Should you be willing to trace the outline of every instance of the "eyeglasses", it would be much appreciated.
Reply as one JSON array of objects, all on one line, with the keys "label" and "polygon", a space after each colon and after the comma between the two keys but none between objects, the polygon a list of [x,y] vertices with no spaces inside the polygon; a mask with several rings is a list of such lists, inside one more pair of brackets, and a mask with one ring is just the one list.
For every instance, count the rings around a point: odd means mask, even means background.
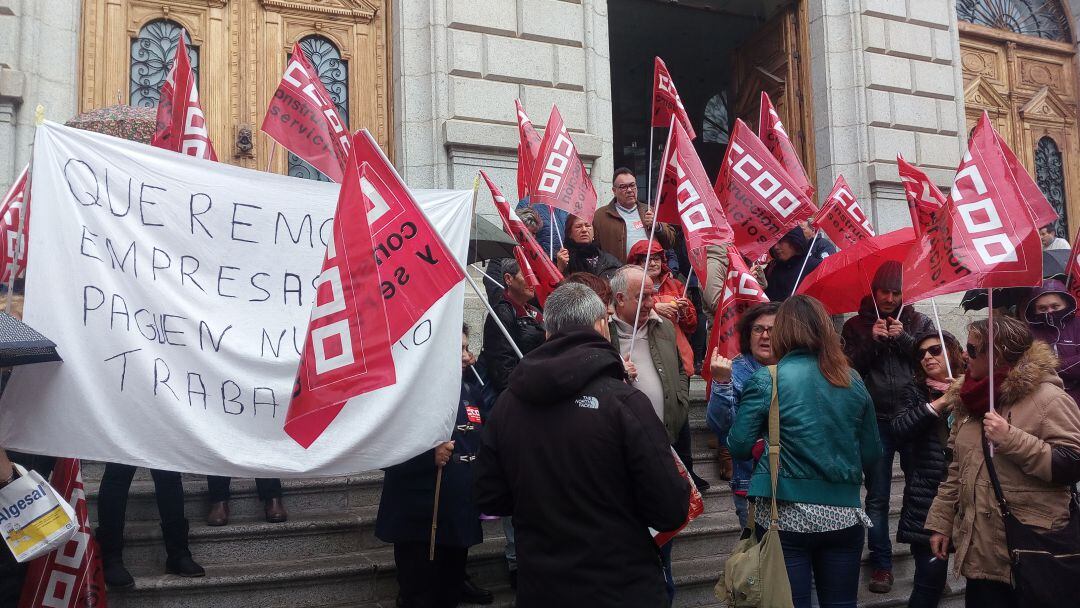
[{"label": "eyeglasses", "polygon": [[922,348],[917,351],[917,360],[920,360],[924,358],[926,353],[929,352],[933,357],[937,357],[941,355],[943,351],[942,345],[938,344],[937,345],[933,345],[926,348]]},{"label": "eyeglasses", "polygon": [[980,353],[980,349],[971,343],[966,343],[966,351],[968,356],[973,359],[977,358]]},{"label": "eyeglasses", "polygon": [[616,186],[617,190],[625,192],[637,189],[637,183],[631,183],[629,184],[624,184]]},{"label": "eyeglasses", "polygon": [[772,327],[768,326],[758,325],[754,325],[751,329],[752,334],[756,336],[762,335],[768,332],[771,336]]}]

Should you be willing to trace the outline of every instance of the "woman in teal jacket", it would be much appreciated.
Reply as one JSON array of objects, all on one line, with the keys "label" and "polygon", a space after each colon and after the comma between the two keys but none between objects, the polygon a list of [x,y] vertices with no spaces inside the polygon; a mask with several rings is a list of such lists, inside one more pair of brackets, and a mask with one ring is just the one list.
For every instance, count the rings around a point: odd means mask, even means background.
[{"label": "woman in teal jacket", "polygon": [[[821,608],[855,608],[865,528],[871,525],[860,503],[863,470],[882,456],[874,406],[859,375],[850,368],[833,325],[820,302],[809,296],[790,297],[779,309],[771,335],[773,352],[777,358],[781,453],[777,489],[780,538],[796,608],[811,606],[811,580],[815,582]],[[768,369],[758,369],[744,388],[735,420],[727,441],[734,459],[750,458],[755,441],[766,436],[773,383]],[[761,457],[752,474],[749,497],[767,499],[772,496],[768,458]]]}]

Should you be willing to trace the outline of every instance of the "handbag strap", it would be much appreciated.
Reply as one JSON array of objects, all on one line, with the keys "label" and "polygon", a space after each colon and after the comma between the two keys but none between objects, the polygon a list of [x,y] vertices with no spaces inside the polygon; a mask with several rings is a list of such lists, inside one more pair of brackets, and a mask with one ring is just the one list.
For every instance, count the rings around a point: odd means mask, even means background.
[{"label": "handbag strap", "polygon": [[778,515],[776,494],[777,494],[778,473],[780,464],[780,443],[779,434],[780,430],[778,396],[778,370],[776,365],[769,365],[768,369],[772,380],[772,391],[769,415],[769,450],[768,454],[771,486],[770,530],[778,530]]},{"label": "handbag strap", "polygon": [[989,443],[985,436],[985,431],[980,432],[984,459],[995,495],[997,499],[1003,516],[1008,516],[1010,512],[996,470],[990,450]]}]

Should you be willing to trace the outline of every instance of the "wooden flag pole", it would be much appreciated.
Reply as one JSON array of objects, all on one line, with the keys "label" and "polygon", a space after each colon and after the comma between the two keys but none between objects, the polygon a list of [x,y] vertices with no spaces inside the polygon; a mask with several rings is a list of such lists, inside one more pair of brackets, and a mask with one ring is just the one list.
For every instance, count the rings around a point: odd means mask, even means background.
[{"label": "wooden flag pole", "polygon": [[434,561],[435,555],[435,546],[437,527],[437,521],[441,489],[441,483],[443,472],[443,466],[439,466],[437,472],[436,483],[430,540],[429,551],[429,561]]}]

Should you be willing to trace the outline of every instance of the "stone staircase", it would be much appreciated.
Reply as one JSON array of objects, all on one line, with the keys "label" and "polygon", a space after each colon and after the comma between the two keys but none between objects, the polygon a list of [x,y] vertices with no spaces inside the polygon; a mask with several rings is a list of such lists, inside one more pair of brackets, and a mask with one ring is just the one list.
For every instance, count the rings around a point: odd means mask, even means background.
[{"label": "stone staircase", "polygon": [[[373,537],[382,477],[381,472],[331,478],[283,481],[290,520],[282,524],[265,524],[253,481],[236,479],[233,483],[230,526],[216,528],[206,527],[207,487],[203,477],[185,475],[186,513],[191,522],[190,541],[193,555],[208,570],[205,578],[189,579],[163,574],[165,558],[150,476],[140,469],[131,488],[127,516],[125,560],[137,581],[134,589],[109,593],[109,602],[114,608],[313,607],[393,608],[397,589],[392,548]],[[720,481],[713,453],[708,447],[709,432],[704,423],[704,384],[697,378],[691,384],[691,422],[697,473],[713,484],[704,495],[706,512],[677,537],[673,551],[673,570],[678,587],[677,607],[719,606],[712,591],[722,563],[740,534],[727,483]],[[484,523],[485,542],[470,551],[469,569],[474,581],[496,593],[495,607],[513,607],[513,596],[506,579],[501,525],[496,521]],[[907,545],[894,545],[894,592],[883,596],[866,592],[866,571],[860,595],[860,607],[906,606],[914,567]],[[88,462],[83,465],[92,522],[96,522],[96,500],[102,465]],[[898,467],[894,473],[891,521],[894,533],[904,485]],[[950,591],[941,606],[962,606],[963,579],[949,578]]]}]

